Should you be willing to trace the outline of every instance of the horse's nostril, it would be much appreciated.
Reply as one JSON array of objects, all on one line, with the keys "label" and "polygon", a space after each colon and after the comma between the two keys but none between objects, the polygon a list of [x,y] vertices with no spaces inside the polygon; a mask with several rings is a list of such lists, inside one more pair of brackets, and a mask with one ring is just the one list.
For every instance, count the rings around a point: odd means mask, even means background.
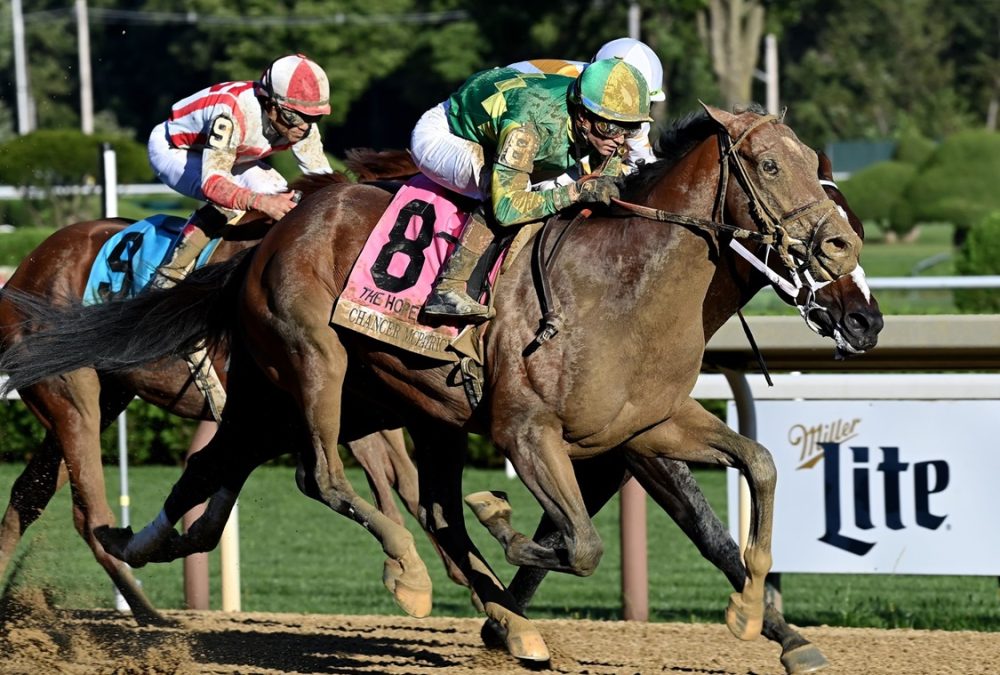
[{"label": "horse's nostril", "polygon": [[870,324],[866,316],[862,313],[852,312],[847,315],[846,320],[847,325],[853,332],[860,333],[869,332]]}]

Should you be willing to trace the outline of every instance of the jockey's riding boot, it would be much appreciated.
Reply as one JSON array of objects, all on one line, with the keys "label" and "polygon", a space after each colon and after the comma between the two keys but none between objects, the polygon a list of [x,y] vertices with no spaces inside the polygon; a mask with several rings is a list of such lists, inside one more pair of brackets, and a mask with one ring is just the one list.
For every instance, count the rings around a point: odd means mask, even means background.
[{"label": "jockey's riding boot", "polygon": [[486,317],[489,311],[488,307],[476,301],[468,292],[468,282],[481,256],[486,250],[493,238],[493,234],[486,222],[481,206],[471,213],[467,224],[457,245],[450,255],[438,277],[423,309],[424,314],[435,316],[458,317]]},{"label": "jockey's riding boot", "polygon": [[226,222],[226,215],[211,205],[206,205],[195,211],[182,229],[180,237],[172,250],[170,259],[159,268],[151,284],[153,288],[169,288],[185,277],[191,270],[203,250]]}]

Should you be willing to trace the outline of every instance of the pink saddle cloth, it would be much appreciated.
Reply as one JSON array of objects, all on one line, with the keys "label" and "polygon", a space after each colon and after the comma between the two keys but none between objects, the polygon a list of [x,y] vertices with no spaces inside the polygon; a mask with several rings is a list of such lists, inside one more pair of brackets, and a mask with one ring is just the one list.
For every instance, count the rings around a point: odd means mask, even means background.
[{"label": "pink saddle cloth", "polygon": [[[447,348],[465,326],[422,322],[419,314],[430,293],[432,285],[444,261],[464,229],[469,214],[454,203],[454,194],[420,174],[410,180],[396,195],[372,232],[350,274],[344,291],[336,302],[331,319],[332,324],[348,328],[376,339],[419,354],[452,361],[459,357]],[[489,276],[494,280],[499,266],[499,260]]]}]

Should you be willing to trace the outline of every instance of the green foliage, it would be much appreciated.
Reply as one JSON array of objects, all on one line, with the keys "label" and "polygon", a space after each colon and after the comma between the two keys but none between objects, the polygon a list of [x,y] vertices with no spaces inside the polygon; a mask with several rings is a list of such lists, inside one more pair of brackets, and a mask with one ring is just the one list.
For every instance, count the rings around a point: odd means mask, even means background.
[{"label": "green foliage", "polygon": [[875,164],[855,173],[847,180],[840,183],[840,188],[854,211],[865,224],[883,224],[889,222],[892,209],[916,173],[916,168],[911,164],[898,161],[888,161]]},{"label": "green foliage", "polygon": [[[957,271],[964,275],[1000,275],[1000,210],[997,210],[977,223],[970,229],[961,249],[956,265]],[[994,289],[962,289],[955,292],[956,304],[960,311],[968,313],[1000,313],[1000,294]]]},{"label": "green foliage", "polygon": [[[25,257],[55,231],[51,228],[37,227],[19,227],[14,232],[0,233],[0,265],[16,267]],[[9,204],[20,204],[20,202],[9,202]],[[0,205],[5,204],[0,201]]]},{"label": "green foliage", "polygon": [[923,135],[913,126],[907,126],[898,136],[897,145],[894,158],[897,161],[919,167],[931,156],[936,148],[936,143]]},{"label": "green foliage", "polygon": [[152,175],[143,146],[129,138],[111,134],[86,135],[74,129],[44,129],[11,139],[0,147],[0,183],[22,186],[49,187],[59,185],[78,185],[96,182],[100,171],[100,149],[103,142],[111,143],[117,154],[118,177],[121,182],[142,182],[151,180]]},{"label": "green foliage", "polygon": [[997,178],[1000,174],[1000,134],[983,130],[973,130],[955,134],[943,141],[921,167],[919,172],[907,186],[892,212],[891,217],[894,227],[906,232],[916,224],[930,222],[950,222],[960,229],[967,229],[993,211],[1000,209],[1000,193],[997,189]]},{"label": "green foliage", "polygon": [[99,217],[99,202],[95,195],[75,194],[59,194],[55,189],[60,186],[96,185],[101,167],[99,151],[103,143],[110,143],[116,150],[119,182],[148,182],[153,178],[144,147],[131,139],[117,134],[100,134],[86,135],[79,131],[70,129],[42,129],[23,136],[15,137],[0,146],[0,183],[41,190],[41,194],[25,201],[26,210],[10,220],[14,225],[36,225],[49,224],[58,226]]},{"label": "green foliage", "polygon": [[783,53],[783,97],[790,102],[789,120],[802,140],[816,148],[834,139],[887,138],[900,125],[911,124],[930,137],[943,136],[969,125],[968,103],[956,90],[955,64],[947,50],[956,14],[948,5],[930,0],[914,0],[902,4],[894,0],[843,0],[835,4],[816,2],[802,12],[800,21],[787,29]]},{"label": "green foliage", "polygon": [[[267,160],[270,165],[275,169],[289,182],[300,176],[301,172],[299,168],[296,160],[292,152],[280,152],[268,156]],[[334,170],[341,171],[346,171],[346,167],[342,160],[327,153],[327,158]]]},{"label": "green foliage", "polygon": [[[126,416],[128,455],[130,463],[137,465],[153,464],[176,465],[181,464],[194,432],[195,422],[183,420],[143,401],[135,401],[129,407]],[[24,404],[17,401],[0,401],[0,437],[3,441],[0,451],[0,461],[21,461],[35,453],[44,433],[42,426]],[[116,463],[118,456],[118,439],[116,425],[102,435],[102,458],[105,463]]]}]

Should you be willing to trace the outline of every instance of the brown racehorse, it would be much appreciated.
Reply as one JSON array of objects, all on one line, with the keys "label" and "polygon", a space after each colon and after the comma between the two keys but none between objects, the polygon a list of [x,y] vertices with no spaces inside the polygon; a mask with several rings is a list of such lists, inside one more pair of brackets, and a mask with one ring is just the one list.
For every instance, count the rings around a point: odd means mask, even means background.
[{"label": "brown racehorse", "polygon": [[[20,397],[45,428],[45,437],[12,487],[10,498],[0,526],[0,577],[4,573],[26,529],[39,517],[55,492],[69,479],[73,493],[73,515],[75,526],[127,602],[139,624],[164,622],[135,582],[128,565],[107,554],[92,534],[95,528],[114,525],[115,519],[107,502],[101,461],[99,436],[136,396],[186,419],[212,419],[205,399],[194,384],[184,360],[171,358],[123,373],[110,373],[84,368],[19,389]],[[132,222],[115,219],[77,223],[57,231],[26,257],[4,288],[29,293],[59,303],[80,302],[92,263],[105,242]],[[418,506],[415,468],[409,458],[399,429],[356,440],[349,445],[352,453],[365,469],[379,508],[400,524],[403,519],[391,495],[394,488],[413,514]],[[258,221],[231,228],[213,256],[221,261],[257,242],[271,223]],[[15,343],[36,327],[25,323],[0,292],[0,345]],[[225,349],[220,349],[215,356],[216,368],[225,382]],[[309,180],[292,186],[308,188]]]},{"label": "brown racehorse", "polygon": [[[486,496],[473,501],[477,514],[505,546],[510,562],[588,575],[600,558],[600,545],[570,463],[621,448],[635,466],[667,467],[671,460],[707,461],[741,468],[750,480],[754,503],[745,574],[731,600],[726,622],[738,637],[753,638],[764,624],[763,577],[769,567],[770,512],[774,475],[767,450],[728,429],[689,398],[707,337],[763,285],[763,277],[724,248],[730,233],[714,231],[713,213],[723,214],[745,237],[756,233],[775,242],[775,258],[820,280],[852,271],[861,242],[829,202],[816,179],[816,158],[785,125],[750,112],[734,116],[711,108],[710,117],[693,120],[679,135],[676,159],[643,170],[630,191],[645,205],[678,213],[684,225],[668,225],[645,218],[594,218],[569,231],[552,275],[553,287],[569,317],[558,339],[525,356],[539,313],[529,264],[519,258],[497,290],[498,316],[485,335],[488,372],[485,405],[475,413],[453,384],[454,370],[328,327],[329,309],[372,224],[388,201],[384,193],[366,186],[342,186],[316,194],[273,231],[246,264],[219,266],[166,293],[152,293],[116,310],[145,319],[134,328],[151,339],[145,354],[131,354],[136,363],[189,348],[207,330],[232,328],[220,312],[225,304],[190,302],[216,284],[219,295],[243,286],[239,336],[269,379],[279,385],[305,417],[314,463],[306,481],[324,502],[368,527],[381,541],[399,588],[409,593],[424,586],[424,579],[412,577],[413,538],[359,498],[345,481],[334,449],[341,436],[341,391],[388,402],[411,430],[419,459],[423,523],[464,571],[488,615],[507,627],[508,650],[523,658],[543,658],[544,645],[469,541],[461,519],[460,468],[450,442],[465,429],[488,429],[552,519],[557,534],[551,545],[541,545],[512,530],[503,501]],[[214,444],[228,443],[260,417],[249,389],[235,386]],[[185,309],[205,315],[199,328],[161,320]],[[30,346],[4,361],[16,377],[29,377],[15,365],[40,345],[29,340]],[[120,353],[86,353],[98,363],[122,363]],[[733,171],[733,181],[721,180],[719,167]],[[73,313],[70,326],[86,317]],[[719,307],[711,316],[703,306]]]}]

